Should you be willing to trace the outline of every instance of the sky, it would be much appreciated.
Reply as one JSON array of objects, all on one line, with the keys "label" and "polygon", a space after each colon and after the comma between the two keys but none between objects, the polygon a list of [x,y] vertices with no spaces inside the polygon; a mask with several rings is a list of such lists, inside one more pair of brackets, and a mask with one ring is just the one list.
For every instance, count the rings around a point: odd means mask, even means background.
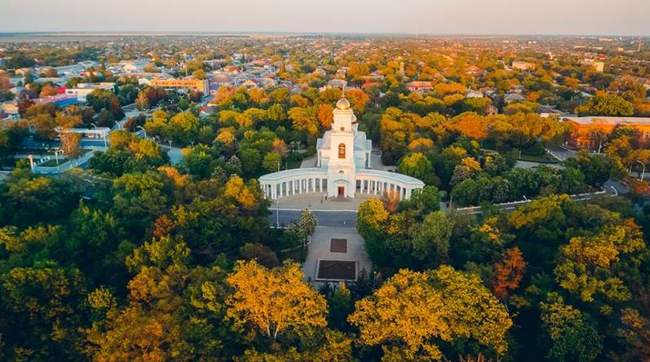
[{"label": "sky", "polygon": [[269,32],[453,34],[558,34],[581,35],[650,35],[650,0],[326,0],[61,0],[0,0],[0,32],[102,31],[179,32]]}]

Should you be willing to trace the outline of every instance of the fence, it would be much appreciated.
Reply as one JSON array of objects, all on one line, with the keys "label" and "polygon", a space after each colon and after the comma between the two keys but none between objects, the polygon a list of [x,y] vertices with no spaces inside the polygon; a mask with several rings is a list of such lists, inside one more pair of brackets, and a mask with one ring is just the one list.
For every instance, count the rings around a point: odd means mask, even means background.
[{"label": "fence", "polygon": [[92,147],[86,147],[92,150],[77,158],[66,161],[57,166],[41,166],[35,165],[32,170],[33,173],[38,174],[46,174],[44,175],[58,174],[79,166],[84,164],[93,157],[94,153],[95,152],[100,149],[105,149],[102,147]]},{"label": "fence", "polygon": [[[591,199],[595,197],[607,195],[609,193],[603,189],[603,190],[597,192],[589,193],[583,193],[579,194],[569,195],[570,198],[577,201],[582,201]],[[506,210],[514,209],[519,206],[529,203],[535,199],[525,199],[527,200],[522,200],[497,204],[493,204],[498,208]],[[456,209],[455,211],[470,214],[477,214],[482,212],[480,206],[473,206],[469,207],[465,207]],[[616,194],[612,195],[616,197]]]}]

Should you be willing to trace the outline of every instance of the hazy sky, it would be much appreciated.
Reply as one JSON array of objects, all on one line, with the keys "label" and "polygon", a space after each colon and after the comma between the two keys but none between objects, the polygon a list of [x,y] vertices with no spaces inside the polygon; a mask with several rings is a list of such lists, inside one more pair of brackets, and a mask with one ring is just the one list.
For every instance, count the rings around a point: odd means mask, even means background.
[{"label": "hazy sky", "polygon": [[485,34],[591,34],[650,35],[650,0],[325,0],[70,0],[0,0],[0,32],[41,31],[198,31],[213,32],[228,31],[378,33]]}]

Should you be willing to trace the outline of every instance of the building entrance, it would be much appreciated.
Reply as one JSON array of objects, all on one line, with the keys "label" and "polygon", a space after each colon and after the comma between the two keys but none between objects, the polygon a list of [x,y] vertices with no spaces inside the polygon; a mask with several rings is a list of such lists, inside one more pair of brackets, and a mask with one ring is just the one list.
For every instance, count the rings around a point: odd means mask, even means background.
[{"label": "building entrance", "polygon": [[339,186],[338,189],[338,197],[344,197],[345,195],[345,190],[344,186]]}]

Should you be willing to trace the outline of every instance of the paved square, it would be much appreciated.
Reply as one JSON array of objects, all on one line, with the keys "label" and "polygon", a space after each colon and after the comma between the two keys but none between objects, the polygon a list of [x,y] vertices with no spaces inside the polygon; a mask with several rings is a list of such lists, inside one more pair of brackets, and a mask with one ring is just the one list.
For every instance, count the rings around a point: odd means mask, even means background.
[{"label": "paved square", "polygon": [[[342,280],[346,279],[353,280],[357,279],[362,269],[369,275],[371,271],[371,262],[364,248],[364,242],[362,238],[353,227],[334,227],[318,226],[311,238],[308,250],[308,254],[302,268],[305,279],[316,287],[319,287],[327,281],[328,277],[337,277],[330,279]],[[345,240],[346,253],[340,252],[332,251],[332,243],[333,239]],[[353,273],[351,274],[337,274],[339,273]],[[336,275],[330,275],[330,271]],[[322,261],[326,264],[320,265]],[[323,268],[322,272],[318,269]]]}]

